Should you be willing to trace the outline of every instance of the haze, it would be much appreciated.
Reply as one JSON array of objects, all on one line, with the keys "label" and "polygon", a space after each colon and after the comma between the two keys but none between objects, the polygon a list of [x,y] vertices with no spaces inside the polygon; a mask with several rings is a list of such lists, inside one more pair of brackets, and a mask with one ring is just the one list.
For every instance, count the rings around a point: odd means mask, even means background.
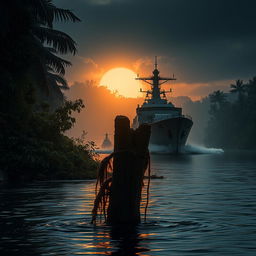
[{"label": "haze", "polygon": [[[166,86],[173,88],[173,97],[187,96],[194,100],[198,100],[216,90],[228,91],[231,83],[238,79],[248,80],[255,75],[256,65],[256,37],[254,32],[256,21],[254,13],[256,2],[248,0],[230,1],[210,0],[206,1],[202,0],[189,1],[183,0],[156,1],[150,0],[78,0],[74,1],[64,0],[55,0],[57,5],[74,11],[83,21],[78,24],[60,24],[56,26],[67,31],[77,42],[79,51],[77,56],[70,58],[73,64],[72,68],[68,69],[66,77],[71,85],[76,82],[85,84],[87,80],[94,80],[97,85],[103,75],[112,68],[122,67],[130,69],[142,75],[151,74],[155,55],[159,55],[159,67],[162,75],[170,76],[174,73],[178,80],[174,84]],[[135,115],[135,109],[123,110],[123,114],[133,112]],[[79,96],[87,99],[86,107],[90,99],[84,95]],[[130,108],[136,107],[137,102],[133,105],[126,105]],[[86,122],[91,122],[90,117]],[[86,111],[90,111],[87,107]]]}]

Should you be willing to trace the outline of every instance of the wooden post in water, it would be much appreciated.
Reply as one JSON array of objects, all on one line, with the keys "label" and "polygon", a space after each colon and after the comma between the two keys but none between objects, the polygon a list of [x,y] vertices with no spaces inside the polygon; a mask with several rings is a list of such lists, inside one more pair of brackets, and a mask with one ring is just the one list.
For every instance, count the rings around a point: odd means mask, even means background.
[{"label": "wooden post in water", "polygon": [[150,126],[146,124],[141,126],[135,130],[130,129],[130,122],[128,118],[124,116],[117,116],[115,120],[114,150],[113,163],[113,170],[112,181],[109,198],[109,204],[107,212],[107,223],[115,225],[116,224],[136,224],[140,222],[140,209],[141,195],[143,183],[143,178],[148,164],[149,158],[148,147],[150,136]]}]

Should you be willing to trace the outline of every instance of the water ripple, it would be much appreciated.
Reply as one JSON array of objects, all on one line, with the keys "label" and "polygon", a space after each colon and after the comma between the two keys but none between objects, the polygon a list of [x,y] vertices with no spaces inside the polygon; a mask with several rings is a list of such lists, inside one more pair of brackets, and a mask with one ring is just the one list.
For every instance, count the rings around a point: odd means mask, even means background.
[{"label": "water ripple", "polygon": [[256,202],[255,198],[256,186],[256,159],[254,155],[242,154],[237,155],[224,153],[220,155],[189,155],[176,157],[165,155],[152,156],[152,162],[153,173],[164,176],[164,179],[152,180],[150,191],[150,202],[147,222],[134,227],[128,227],[116,228],[103,224],[97,226],[90,224],[94,195],[94,181],[65,181],[35,183],[25,187],[9,187],[0,189],[0,243],[1,255],[46,255],[138,255],[142,256],[159,255],[256,255],[255,241],[256,237]]}]

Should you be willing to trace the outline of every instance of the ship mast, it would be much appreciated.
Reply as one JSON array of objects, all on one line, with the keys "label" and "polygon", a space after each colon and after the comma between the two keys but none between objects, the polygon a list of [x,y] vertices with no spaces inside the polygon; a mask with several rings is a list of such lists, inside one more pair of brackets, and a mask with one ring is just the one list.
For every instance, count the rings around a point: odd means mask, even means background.
[{"label": "ship mast", "polygon": [[152,95],[151,98],[152,101],[157,102],[162,100],[161,95],[163,95],[163,97],[166,97],[166,93],[171,92],[171,90],[167,92],[165,90],[161,91],[161,85],[171,80],[176,80],[176,78],[172,77],[160,77],[159,74],[160,73],[158,69],[157,56],[155,56],[155,62],[154,66],[155,68],[153,72],[153,76],[149,77],[138,77],[134,79],[139,80],[140,80],[145,82],[151,85],[151,90],[145,91],[140,90],[140,92],[144,92],[147,93],[147,97],[149,94]]}]

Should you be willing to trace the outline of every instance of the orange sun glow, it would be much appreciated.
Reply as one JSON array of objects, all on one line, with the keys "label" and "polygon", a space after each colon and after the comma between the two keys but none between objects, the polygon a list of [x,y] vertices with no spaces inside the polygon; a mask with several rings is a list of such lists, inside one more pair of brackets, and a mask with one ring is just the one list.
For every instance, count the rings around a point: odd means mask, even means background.
[{"label": "orange sun glow", "polygon": [[113,92],[117,91],[119,95],[121,95],[125,97],[130,97],[135,98],[139,96],[140,82],[135,80],[136,76],[136,73],[135,73],[130,69],[118,67],[120,68],[114,68],[106,72],[101,79],[100,84],[101,85],[105,86]]}]

